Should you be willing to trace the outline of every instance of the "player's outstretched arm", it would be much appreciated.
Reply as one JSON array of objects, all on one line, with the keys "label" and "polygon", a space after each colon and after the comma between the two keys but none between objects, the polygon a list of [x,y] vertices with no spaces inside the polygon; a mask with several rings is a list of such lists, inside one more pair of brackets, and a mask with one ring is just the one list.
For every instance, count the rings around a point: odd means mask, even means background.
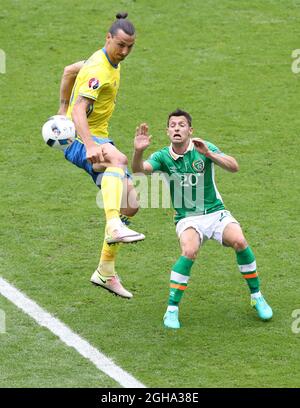
[{"label": "player's outstretched arm", "polygon": [[72,118],[75,125],[76,130],[85,145],[86,149],[86,155],[87,159],[92,163],[100,163],[104,161],[102,150],[102,146],[97,144],[93,141],[91,133],[89,129],[86,113],[90,105],[94,103],[94,100],[79,95],[77,98],[72,111]]},{"label": "player's outstretched arm", "polygon": [[149,146],[151,141],[151,137],[148,133],[148,126],[145,122],[138,127],[137,126],[135,135],[134,144],[134,152],[132,162],[132,169],[134,173],[140,173],[149,174],[153,172],[153,169],[150,163],[143,161],[143,153]]},{"label": "player's outstretched arm", "polygon": [[58,112],[58,114],[62,115],[66,115],[69,105],[70,98],[72,90],[73,87],[78,73],[82,67],[84,63],[84,61],[80,61],[73,64],[69,65],[64,68],[63,74],[61,79],[60,90],[60,106]]},{"label": "player's outstretched arm", "polygon": [[236,159],[231,156],[228,155],[215,153],[210,150],[209,149],[203,140],[199,138],[193,138],[192,141],[194,144],[197,151],[202,154],[209,158],[216,164],[222,168],[228,171],[232,172],[236,172],[239,170],[239,166],[236,160]]}]

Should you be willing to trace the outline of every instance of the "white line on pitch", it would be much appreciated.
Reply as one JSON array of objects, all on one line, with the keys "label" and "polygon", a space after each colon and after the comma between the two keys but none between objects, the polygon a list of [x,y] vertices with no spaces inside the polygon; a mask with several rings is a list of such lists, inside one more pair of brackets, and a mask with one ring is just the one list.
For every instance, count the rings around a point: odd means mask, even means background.
[{"label": "white line on pitch", "polygon": [[58,337],[67,345],[74,348],[81,355],[92,362],[98,369],[106,374],[117,382],[122,386],[126,388],[145,388],[145,386],[128,373],[118,366],[110,359],[74,332],[58,319],[54,317],[49,313],[44,310],[35,302],[30,299],[9,283],[7,281],[0,277],[0,293],[24,312],[35,320],[38,324],[47,328]]}]

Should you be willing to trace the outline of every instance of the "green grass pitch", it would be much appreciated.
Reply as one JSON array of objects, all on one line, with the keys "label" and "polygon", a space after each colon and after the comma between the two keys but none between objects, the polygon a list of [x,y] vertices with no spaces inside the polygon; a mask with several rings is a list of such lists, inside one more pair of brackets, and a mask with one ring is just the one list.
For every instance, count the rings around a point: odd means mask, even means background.
[{"label": "green grass pitch", "polygon": [[[300,308],[299,241],[299,97],[300,75],[292,72],[292,51],[299,48],[300,0],[188,0],[184,2],[171,0],[74,1],[68,0],[2,0],[0,14],[0,47],[6,54],[6,74],[0,74],[0,209],[0,275],[25,293],[149,387],[299,387],[299,335],[292,332],[292,311]],[[162,318],[167,303],[170,268],[180,254],[172,220],[172,209],[141,209],[132,226],[148,236],[142,244],[122,247],[116,266],[126,288],[134,292],[132,301],[120,299],[92,286],[88,281],[98,262],[104,224],[103,211],[96,207],[97,190],[87,175],[67,162],[59,152],[49,149],[42,141],[40,129],[46,119],[57,111],[60,76],[65,65],[86,58],[104,43],[105,34],[117,11],[126,10],[136,27],[138,35],[134,51],[122,65],[121,85],[116,109],[110,124],[110,132],[118,147],[130,157],[135,127],[143,121],[148,121],[153,140],[150,152],[168,144],[165,132],[166,117],[171,110],[181,107],[192,114],[195,134],[205,138],[237,158],[241,169],[236,175],[218,169],[216,173],[217,184],[227,207],[242,224],[247,239],[255,252],[262,283],[262,290],[274,311],[274,319],[266,324],[258,320],[249,303],[248,290],[238,271],[233,251],[210,241],[203,247],[193,268],[190,284],[181,304],[182,329],[176,332],[163,329]],[[0,387],[118,387],[116,383],[4,299],[0,297],[0,307],[6,314],[6,334],[0,334]]]}]

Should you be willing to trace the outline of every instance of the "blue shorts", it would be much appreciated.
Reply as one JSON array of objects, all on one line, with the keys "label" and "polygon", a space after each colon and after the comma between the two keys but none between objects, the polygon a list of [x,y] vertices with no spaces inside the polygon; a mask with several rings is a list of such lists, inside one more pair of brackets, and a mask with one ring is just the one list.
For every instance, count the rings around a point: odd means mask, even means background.
[{"label": "blue shorts", "polygon": [[[78,167],[84,169],[92,178],[95,184],[100,188],[103,175],[105,171],[97,172],[93,170],[93,165],[86,158],[86,149],[84,143],[76,139],[64,152],[65,158],[74,164]],[[108,138],[100,138],[93,136],[93,140],[98,144],[102,144],[109,143],[114,145],[113,141]],[[131,176],[126,168],[125,175],[126,177],[131,178]]]}]

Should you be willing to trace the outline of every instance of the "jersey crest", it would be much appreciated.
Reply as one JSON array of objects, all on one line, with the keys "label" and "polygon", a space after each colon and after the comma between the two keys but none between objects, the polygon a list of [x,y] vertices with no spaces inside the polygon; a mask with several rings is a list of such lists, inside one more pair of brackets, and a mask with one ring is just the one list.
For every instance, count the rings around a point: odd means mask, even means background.
[{"label": "jersey crest", "polygon": [[204,166],[205,168],[204,161],[202,159],[198,159],[192,162],[192,166],[195,171],[199,173],[204,173]]}]

